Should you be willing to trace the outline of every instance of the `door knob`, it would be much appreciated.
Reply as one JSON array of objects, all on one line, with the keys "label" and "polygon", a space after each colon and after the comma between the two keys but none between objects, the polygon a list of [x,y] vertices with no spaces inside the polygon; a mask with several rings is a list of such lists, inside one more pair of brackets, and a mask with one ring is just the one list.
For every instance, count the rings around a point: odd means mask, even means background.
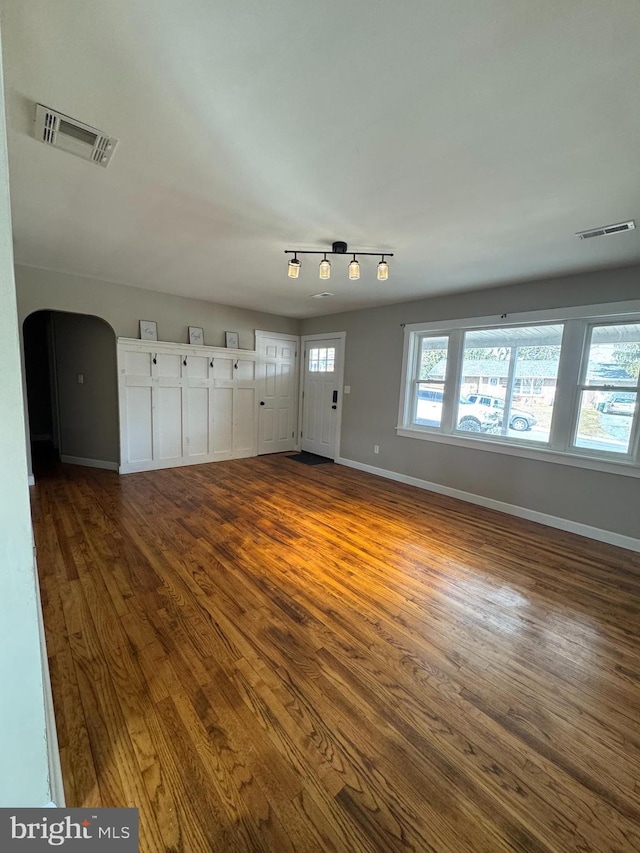
[{"label": "door knob", "polygon": [[337,408],[337,406],[336,405],[332,405],[332,409],[336,410]]},{"label": "door knob", "polygon": [[264,406],[265,404],[265,402],[264,401],[260,401],[260,406]]}]

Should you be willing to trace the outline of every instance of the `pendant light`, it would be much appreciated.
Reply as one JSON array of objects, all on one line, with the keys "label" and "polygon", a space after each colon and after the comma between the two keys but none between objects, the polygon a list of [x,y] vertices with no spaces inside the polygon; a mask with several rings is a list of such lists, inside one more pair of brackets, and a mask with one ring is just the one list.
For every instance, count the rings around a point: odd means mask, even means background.
[{"label": "pendant light", "polygon": [[381,281],[386,281],[389,276],[389,266],[385,259],[385,255],[382,255],[382,258],[377,267],[377,279]]},{"label": "pendant light", "polygon": [[319,265],[319,278],[325,280],[330,278],[331,272],[331,263],[327,258],[325,252],[324,258]]},{"label": "pendant light", "polygon": [[299,278],[299,274],[301,266],[301,262],[297,258],[297,254],[294,254],[294,258],[289,260],[288,265],[288,276],[295,279]]},{"label": "pendant light", "polygon": [[348,268],[348,275],[350,280],[358,280],[360,277],[360,266],[355,254],[354,253],[353,259]]}]

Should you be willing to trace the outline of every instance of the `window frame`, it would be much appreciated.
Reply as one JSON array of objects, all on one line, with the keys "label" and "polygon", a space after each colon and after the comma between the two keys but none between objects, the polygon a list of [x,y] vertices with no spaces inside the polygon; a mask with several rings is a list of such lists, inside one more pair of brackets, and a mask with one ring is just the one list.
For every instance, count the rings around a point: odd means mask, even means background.
[{"label": "window frame", "polygon": [[[428,338],[447,338],[447,345],[441,349],[446,355],[446,365],[443,380],[429,379],[420,379],[418,375],[412,376],[412,386],[408,401],[408,407],[407,420],[412,420],[412,413],[417,410],[417,403],[420,384],[440,385],[443,393],[443,399],[440,422],[440,426],[430,427],[428,429],[442,430],[446,411],[445,407],[448,403],[447,392],[449,381],[451,338],[449,333],[443,335],[424,333],[415,335],[414,342],[414,348],[412,354],[412,363],[417,363],[421,356],[424,340]],[[418,369],[415,374],[420,374]]]},{"label": "window frame", "polygon": [[[616,458],[621,461],[633,464],[636,459],[640,463],[638,452],[640,442],[639,406],[640,396],[640,374],[634,386],[625,386],[615,383],[588,384],[587,374],[594,329],[606,326],[623,325],[625,321],[619,318],[612,319],[595,318],[587,323],[586,331],[581,363],[576,390],[575,416],[571,438],[571,451],[578,450],[582,456],[585,448],[576,446],[580,416],[580,404],[582,393],[587,390],[591,391],[612,393],[619,392],[636,393],[636,403],[635,410],[631,418],[629,447],[627,453],[616,453],[614,458],[613,451],[591,451],[595,457],[608,459]],[[631,317],[626,322],[631,322],[640,321],[640,318]]]},{"label": "window frame", "polygon": [[[457,320],[404,324],[404,339],[401,387],[396,434],[403,437],[447,443],[483,450],[640,477],[640,377],[635,388],[627,386],[624,390],[638,393],[636,409],[632,418],[631,437],[628,452],[624,454],[575,446],[579,418],[580,384],[584,379],[593,327],[600,325],[640,322],[640,299],[626,302],[469,318]],[[556,384],[555,398],[548,443],[484,433],[470,433],[455,429],[455,402],[460,392],[464,333],[473,330],[507,328],[531,325],[551,325],[556,323],[564,326]],[[415,388],[413,370],[423,337],[440,337],[449,335],[441,427],[430,427],[411,423],[415,392],[411,386]]]}]

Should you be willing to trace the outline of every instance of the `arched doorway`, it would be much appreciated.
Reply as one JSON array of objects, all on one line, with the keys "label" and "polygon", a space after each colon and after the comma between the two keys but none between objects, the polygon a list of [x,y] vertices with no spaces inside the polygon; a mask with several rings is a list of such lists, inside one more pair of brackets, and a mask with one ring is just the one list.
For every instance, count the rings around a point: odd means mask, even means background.
[{"label": "arched doorway", "polygon": [[44,471],[53,460],[117,470],[119,463],[119,437],[116,338],[113,330],[107,322],[95,316],[47,310],[40,310],[28,316],[23,325],[25,368],[30,443],[35,474]]}]

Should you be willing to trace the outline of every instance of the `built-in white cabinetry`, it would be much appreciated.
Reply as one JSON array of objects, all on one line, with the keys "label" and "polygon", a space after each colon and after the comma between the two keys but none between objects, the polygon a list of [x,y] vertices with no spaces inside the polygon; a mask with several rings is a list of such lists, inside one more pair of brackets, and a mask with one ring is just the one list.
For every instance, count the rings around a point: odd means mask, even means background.
[{"label": "built-in white cabinetry", "polygon": [[121,454],[120,472],[124,473],[252,456],[257,454],[257,393],[255,352],[147,341],[120,338],[118,342]]}]

